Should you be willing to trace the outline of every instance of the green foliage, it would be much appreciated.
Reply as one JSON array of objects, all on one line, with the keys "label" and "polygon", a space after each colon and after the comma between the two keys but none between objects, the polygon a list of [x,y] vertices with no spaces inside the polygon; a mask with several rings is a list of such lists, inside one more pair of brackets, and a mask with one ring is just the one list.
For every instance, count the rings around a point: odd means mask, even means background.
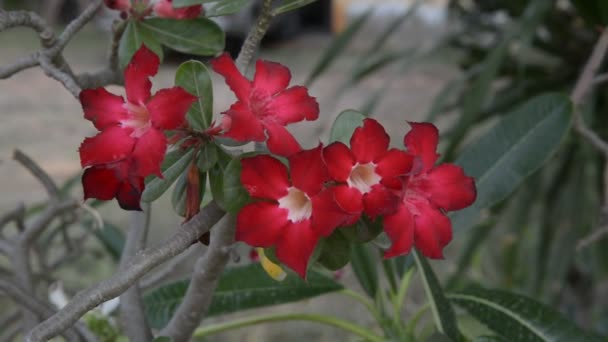
[{"label": "green foliage", "polygon": [[243,186],[240,178],[242,167],[241,162],[239,158],[235,158],[228,163],[224,171],[223,180],[223,203],[224,209],[230,213],[236,214],[249,200],[249,194]]},{"label": "green foliage", "polygon": [[180,149],[168,152],[161,166],[161,171],[163,175],[163,178],[159,178],[154,176],[149,177],[149,178],[142,196],[142,201],[151,202],[159,198],[176,180],[179,176],[183,174],[190,162],[192,161],[194,150],[185,151]]},{"label": "green foliage", "polygon": [[197,96],[197,100],[188,111],[187,116],[188,121],[195,130],[203,130],[209,127],[212,121],[213,109],[213,94],[212,83],[209,71],[205,65],[198,61],[191,60],[180,65],[176,72],[175,79],[175,84],[182,87],[192,95]]},{"label": "green foliage", "polygon": [[200,18],[184,20],[178,20],[158,18],[150,18],[140,22],[140,26],[146,28],[154,37],[160,43],[176,51],[198,55],[207,56],[212,56],[224,51],[225,38],[224,33],[220,27],[214,22],[205,18]]},{"label": "green foliage", "polygon": [[378,261],[374,254],[370,250],[370,246],[366,244],[353,244],[351,251],[351,265],[357,279],[369,297],[375,298],[379,289],[379,283],[376,265]]},{"label": "green foliage", "polygon": [[276,15],[295,10],[301,7],[305,6],[314,2],[318,0],[282,0],[279,4],[273,11],[273,15]]},{"label": "green foliage", "polygon": [[341,229],[337,229],[328,237],[322,240],[320,247],[321,251],[317,261],[319,263],[330,270],[338,270],[344,267],[350,261],[351,251],[351,243],[344,235],[341,231]]},{"label": "green foliage", "polygon": [[126,67],[137,50],[143,45],[144,45],[158,55],[161,60],[163,59],[163,51],[162,47],[155,37],[153,32],[152,32],[146,27],[145,27],[138,21],[131,20],[127,22],[125,30],[120,39],[118,53],[120,67],[122,68]]},{"label": "green foliage", "polygon": [[206,11],[206,16],[210,17],[219,16],[223,16],[233,14],[239,11],[244,7],[251,1],[248,0],[224,0],[218,2],[211,7]]},{"label": "green foliage", "polygon": [[340,113],[332,125],[329,142],[330,143],[337,141],[339,141],[349,146],[351,137],[353,133],[356,128],[362,126],[365,115],[357,111],[353,110],[346,110]]},{"label": "green foliage", "polygon": [[91,231],[107,251],[114,261],[119,261],[125,244],[125,236],[122,230],[117,226],[105,220],[104,220],[102,228],[96,227],[94,221],[88,220],[82,223],[87,230]]}]

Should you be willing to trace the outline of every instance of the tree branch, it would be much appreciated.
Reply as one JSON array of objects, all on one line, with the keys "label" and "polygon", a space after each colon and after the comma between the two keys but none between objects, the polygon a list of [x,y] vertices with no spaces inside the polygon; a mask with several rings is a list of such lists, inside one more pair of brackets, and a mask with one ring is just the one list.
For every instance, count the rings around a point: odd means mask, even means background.
[{"label": "tree branch", "polygon": [[245,74],[262,39],[266,33],[274,16],[272,12],[272,0],[263,0],[261,11],[255,26],[252,27],[242,47],[236,60],[236,65],[243,74]]},{"label": "tree branch", "polygon": [[28,156],[21,151],[17,149],[13,151],[13,159],[20,163],[24,167],[43,185],[49,196],[50,200],[55,200],[60,197],[60,193],[59,189],[55,183],[49,175],[34,161]]},{"label": "tree branch", "polygon": [[198,214],[179,228],[177,232],[158,245],[147,249],[137,254],[125,267],[108,279],[80,292],[63,308],[54,315],[34,328],[24,339],[29,342],[46,341],[74,324],[86,312],[100,304],[121,294],[125,291],[140,278],[150,270],[185,250],[203,234],[209,230],[225,213],[215,202],[211,202]]},{"label": "tree branch", "polygon": [[225,266],[229,260],[231,247],[234,243],[235,227],[235,220],[233,215],[226,215],[212,231],[211,243],[205,254],[196,263],[188,289],[181,304],[180,304],[168,325],[160,332],[160,336],[169,336],[174,342],[189,341],[194,331],[199,325],[211,302],[215,288]]}]

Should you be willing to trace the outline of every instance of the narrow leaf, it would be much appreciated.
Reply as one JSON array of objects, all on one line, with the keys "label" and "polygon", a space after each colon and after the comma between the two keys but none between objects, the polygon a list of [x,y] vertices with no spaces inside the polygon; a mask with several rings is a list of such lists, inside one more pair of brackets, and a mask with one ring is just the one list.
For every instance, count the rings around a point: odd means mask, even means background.
[{"label": "narrow leaf", "polygon": [[301,7],[305,6],[314,2],[318,0],[283,0],[278,7],[277,7],[272,11],[273,15],[277,15],[283,13],[295,10]]},{"label": "narrow leaf", "polygon": [[152,33],[138,22],[136,21],[129,21],[126,28],[121,37],[118,50],[119,62],[121,68],[125,68],[128,64],[135,53],[141,46],[143,44],[159,56],[162,62],[163,56],[163,51],[161,46]]},{"label": "narrow leaf", "polygon": [[371,253],[367,244],[353,244],[351,251],[351,265],[356,276],[360,284],[365,291],[371,298],[375,298],[378,291],[378,273],[376,267],[377,261],[373,253]]},{"label": "narrow leaf", "polygon": [[186,153],[181,150],[175,150],[167,154],[161,166],[161,170],[164,178],[160,178],[152,176],[150,181],[148,182],[142,195],[142,201],[151,202],[160,197],[175,181],[185,170],[191,160],[194,151],[190,150]]},{"label": "narrow leaf", "polygon": [[218,161],[219,156],[218,155],[218,147],[213,143],[207,143],[201,150],[197,163],[197,165],[200,171],[205,172],[211,169]]},{"label": "narrow leaf", "polygon": [[178,20],[158,18],[150,18],[140,22],[141,26],[149,30],[161,44],[180,52],[206,56],[212,56],[224,51],[225,38],[224,33],[220,27],[214,22],[206,18],[202,18],[183,20]]},{"label": "narrow leaf", "polygon": [[248,193],[241,183],[240,175],[241,173],[241,162],[239,158],[236,158],[228,163],[224,172],[223,181],[223,191],[224,209],[230,213],[236,214],[248,201],[249,197]]},{"label": "narrow leaf", "polygon": [[211,17],[224,16],[236,13],[238,12],[250,2],[250,0],[224,0],[217,3],[206,11],[206,16]]},{"label": "narrow leaf", "polygon": [[365,115],[357,111],[353,110],[346,110],[340,113],[332,125],[329,142],[330,143],[337,141],[339,141],[349,146],[351,137],[353,133],[356,128],[362,126]]},{"label": "narrow leaf", "polygon": [[203,130],[208,128],[212,121],[213,109],[213,98],[212,83],[209,71],[205,65],[199,61],[191,60],[180,65],[176,71],[175,80],[175,84],[180,86],[193,95],[199,97],[189,110],[187,116],[188,120],[195,130]]},{"label": "narrow leaf", "polygon": [[207,3],[217,2],[223,0],[173,0],[172,3],[174,8],[186,7],[194,5],[202,4]]}]

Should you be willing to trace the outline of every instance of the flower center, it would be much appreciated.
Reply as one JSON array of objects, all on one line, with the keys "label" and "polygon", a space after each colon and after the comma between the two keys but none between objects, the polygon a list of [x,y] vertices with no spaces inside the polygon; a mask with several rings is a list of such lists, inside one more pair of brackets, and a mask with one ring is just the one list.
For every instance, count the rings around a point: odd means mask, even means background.
[{"label": "flower center", "polygon": [[351,173],[347,181],[348,185],[357,189],[364,193],[371,191],[371,187],[376,184],[380,182],[381,178],[375,171],[375,164],[371,163],[365,164],[356,164],[351,171]]},{"label": "flower center", "polygon": [[306,193],[294,187],[290,187],[288,190],[288,194],[278,200],[280,209],[281,208],[288,210],[288,219],[295,223],[300,221],[305,220],[310,218],[312,213],[312,203],[310,199],[306,194]]},{"label": "flower center", "polygon": [[151,126],[150,115],[146,107],[142,105],[139,105],[128,102],[124,105],[127,110],[129,114],[129,119],[123,121],[122,124],[123,126],[132,128],[134,129],[133,136],[136,137],[141,137]]},{"label": "flower center", "polygon": [[254,90],[250,96],[249,103],[249,107],[256,117],[261,118],[266,117],[268,112],[267,107],[269,103],[270,96],[267,94],[258,90]]}]

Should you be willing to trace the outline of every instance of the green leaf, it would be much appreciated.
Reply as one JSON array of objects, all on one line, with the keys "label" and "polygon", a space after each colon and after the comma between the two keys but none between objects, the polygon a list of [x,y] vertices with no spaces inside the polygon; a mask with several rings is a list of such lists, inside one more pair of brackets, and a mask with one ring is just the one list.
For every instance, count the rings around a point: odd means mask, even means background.
[{"label": "green leaf", "polygon": [[[269,277],[258,263],[228,268],[223,274],[213,295],[213,299],[208,312],[208,316],[224,314],[243,310],[292,302],[343,289],[342,285],[332,279],[313,270],[309,270],[306,282],[291,272],[283,281],[278,282]],[[151,326],[155,328],[161,328],[165,326],[172,316],[176,308],[181,302],[189,284],[189,280],[183,280],[166,285],[152,291],[144,296],[145,311]]]},{"label": "green leaf", "polygon": [[[184,217],[186,213],[187,187],[187,172],[184,172],[179,178],[173,190],[171,201],[173,208],[178,215]],[[200,181],[200,188],[201,200],[206,190],[206,173],[199,173]]]},{"label": "green leaf", "polygon": [[449,301],[445,297],[442,289],[431,267],[425,257],[420,255],[418,251],[413,249],[412,253],[413,253],[417,266],[420,272],[421,277],[429,302],[437,330],[451,338],[454,341],[458,341],[462,338],[458,329],[454,313]]},{"label": "green leaf", "polygon": [[208,9],[205,14],[208,17],[223,16],[233,14],[239,11],[251,1],[249,0],[224,0],[219,2],[212,7]]},{"label": "green leaf", "polygon": [[152,341],[155,342],[172,342],[173,340],[169,337],[163,336],[161,336],[156,338]]},{"label": "green leaf", "polygon": [[218,155],[218,147],[213,143],[207,143],[202,149],[198,158],[197,165],[200,171],[205,172],[211,169],[218,161],[219,156]]},{"label": "green leaf", "polygon": [[449,294],[448,298],[453,302],[464,308],[474,317],[494,331],[500,334],[510,341],[565,341],[570,342],[583,341],[588,342],[603,341],[603,339],[584,332],[573,323],[554,310],[530,298],[505,291],[497,290],[489,290],[477,287],[473,287],[461,293]]},{"label": "green leaf", "polygon": [[597,26],[598,25],[603,26],[608,24],[608,3],[604,0],[572,0],[572,3],[576,8],[580,14],[585,20],[589,25]]},{"label": "green leaf", "polygon": [[118,51],[119,63],[121,68],[125,68],[128,64],[135,53],[141,46],[143,44],[155,53],[160,58],[161,62],[163,58],[163,51],[161,45],[156,39],[153,33],[143,26],[137,21],[132,20],[127,23],[126,28],[120,39]]},{"label": "green leaf", "polygon": [[213,98],[212,83],[209,71],[205,65],[198,61],[192,60],[181,64],[176,71],[175,80],[175,84],[182,87],[192,95],[197,96],[197,100],[190,108],[187,115],[188,120],[195,130],[203,130],[209,127],[212,121],[213,109]]},{"label": "green leaf", "polygon": [[451,215],[452,222],[455,230],[462,230],[474,223],[481,209],[489,207],[499,202],[508,196],[528,176],[543,165],[559,146],[569,128],[572,108],[569,99],[564,96],[555,94],[539,95],[527,102],[518,109],[507,115],[498,123],[474,143],[467,147],[455,163],[464,168],[466,173],[476,179],[477,193],[477,198],[473,205],[463,210],[456,212]]},{"label": "green leaf", "polygon": [[370,18],[372,11],[367,11],[356,19],[338,36],[333,40],[329,47],[325,49],[323,54],[314,67],[306,82],[306,86],[310,86],[316,78],[329,68],[329,67],[341,54],[352,40],[358,31],[362,28],[366,21]]},{"label": "green leaf", "polygon": [[351,251],[351,242],[342,234],[340,230],[336,230],[329,236],[322,240],[321,251],[317,261],[319,263],[328,269],[333,271],[341,269],[350,261]]},{"label": "green leaf", "polygon": [[216,23],[206,18],[202,18],[183,20],[178,20],[158,18],[150,18],[145,20],[141,21],[141,26],[147,28],[156,38],[161,43],[172,49],[180,52],[206,56],[216,55],[224,50],[225,40],[224,32]]},{"label": "green leaf", "polygon": [[362,126],[365,115],[357,111],[353,110],[346,110],[340,113],[332,125],[330,133],[330,139],[329,143],[339,141],[349,146],[351,137],[353,133],[356,128]]},{"label": "green leaf", "polygon": [[161,166],[161,170],[164,178],[151,177],[149,182],[147,182],[145,189],[142,195],[142,201],[151,202],[159,198],[175,181],[185,170],[192,159],[194,150],[189,150],[187,153],[179,149],[168,153],[165,158]]},{"label": "green leaf", "polygon": [[221,1],[223,0],[173,0],[172,2],[174,8],[187,7],[189,6],[201,4]]},{"label": "green leaf", "polygon": [[277,7],[272,11],[273,15],[277,15],[282,13],[289,12],[317,1],[318,0],[283,0],[278,7]]},{"label": "green leaf", "polygon": [[122,230],[117,226],[105,220],[102,228],[98,228],[93,226],[93,221],[89,221],[84,224],[87,229],[91,231],[94,235],[101,243],[108,252],[114,261],[119,261],[125,244],[125,236]]},{"label": "green leaf", "polygon": [[375,254],[370,252],[370,246],[366,244],[353,244],[351,251],[351,265],[356,276],[360,284],[370,298],[375,298],[378,291],[378,273],[376,267],[377,261],[375,257]]},{"label": "green leaf", "polygon": [[236,214],[249,200],[249,194],[243,186],[241,182],[240,174],[242,169],[240,158],[236,158],[228,163],[224,172],[223,179],[223,192],[224,208],[228,213]]}]

